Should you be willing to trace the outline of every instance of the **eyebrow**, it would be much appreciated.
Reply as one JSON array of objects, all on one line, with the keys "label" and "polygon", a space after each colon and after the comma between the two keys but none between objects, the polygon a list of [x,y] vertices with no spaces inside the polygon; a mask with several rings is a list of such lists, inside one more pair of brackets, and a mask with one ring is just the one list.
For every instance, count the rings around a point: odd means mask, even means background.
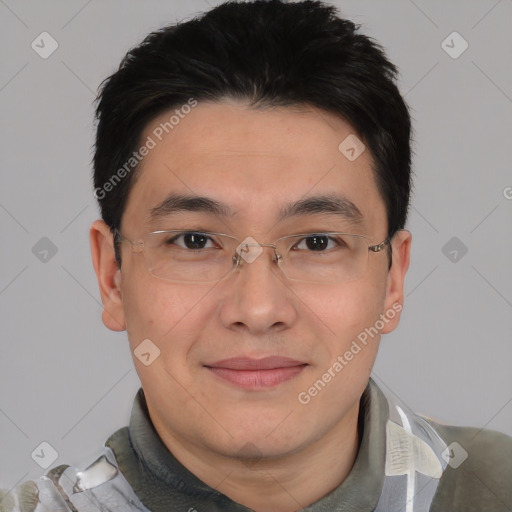
[{"label": "eyebrow", "polygon": [[[278,216],[278,222],[289,218],[306,215],[331,214],[355,224],[362,223],[363,215],[357,206],[344,196],[332,195],[322,195],[301,199],[281,209]],[[226,204],[205,196],[188,195],[172,193],[159,204],[150,210],[150,216],[152,220],[185,211],[196,212],[203,212],[226,217],[233,215],[231,208]]]},{"label": "eyebrow", "polygon": [[332,214],[343,219],[351,222],[355,224],[360,224],[363,220],[363,215],[359,209],[354,203],[343,196],[331,195],[321,195],[302,199],[280,210],[279,221],[292,217],[304,215],[327,214]]},{"label": "eyebrow", "polygon": [[155,219],[183,211],[202,212],[225,216],[231,215],[231,209],[226,205],[213,199],[203,196],[199,196],[185,195],[172,193],[158,205],[150,210],[150,218]]}]

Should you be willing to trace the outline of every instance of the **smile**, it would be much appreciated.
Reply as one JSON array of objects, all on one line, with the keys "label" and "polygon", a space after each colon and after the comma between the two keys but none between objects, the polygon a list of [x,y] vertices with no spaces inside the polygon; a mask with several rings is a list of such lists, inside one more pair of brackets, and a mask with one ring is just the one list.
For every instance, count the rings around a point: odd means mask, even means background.
[{"label": "smile", "polygon": [[228,359],[205,365],[206,368],[220,378],[239,387],[247,389],[257,389],[268,388],[276,386],[295,377],[303,371],[307,364],[303,362],[287,358],[279,357],[270,357],[258,360],[244,357]]}]

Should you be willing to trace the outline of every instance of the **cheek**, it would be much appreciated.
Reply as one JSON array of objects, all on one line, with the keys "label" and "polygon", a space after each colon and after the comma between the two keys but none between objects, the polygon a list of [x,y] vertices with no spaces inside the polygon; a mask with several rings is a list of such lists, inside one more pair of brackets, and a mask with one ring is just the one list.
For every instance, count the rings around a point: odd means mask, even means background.
[{"label": "cheek", "polygon": [[[348,402],[361,394],[365,387],[376,357],[379,345],[380,334],[374,327],[383,311],[385,292],[385,284],[376,286],[373,280],[369,280],[345,283],[327,293],[323,298],[317,297],[317,311],[321,321],[329,326],[330,334],[324,341],[326,352],[325,357],[319,358],[310,383],[314,388],[319,380],[329,383],[321,393],[322,397],[316,401],[314,406],[320,409],[335,404],[337,412],[332,411],[333,417],[337,414],[341,402],[347,407],[354,404]],[[309,388],[314,394],[316,389]]]},{"label": "cheek", "polygon": [[158,346],[163,357],[167,358],[170,352],[177,354],[187,351],[192,341],[204,327],[201,322],[208,318],[208,290],[202,286],[172,283],[158,280],[150,276],[143,279],[139,276],[134,275],[132,279],[124,283],[123,296],[123,303],[127,325],[127,332],[132,350],[143,340],[148,338]]},{"label": "cheek", "polygon": [[362,331],[375,323],[381,313],[384,306],[385,290],[385,281],[377,286],[370,280],[360,280],[356,282],[344,283],[335,287],[328,286],[324,289],[318,288],[303,295],[304,302],[332,336],[339,348],[348,343]]}]

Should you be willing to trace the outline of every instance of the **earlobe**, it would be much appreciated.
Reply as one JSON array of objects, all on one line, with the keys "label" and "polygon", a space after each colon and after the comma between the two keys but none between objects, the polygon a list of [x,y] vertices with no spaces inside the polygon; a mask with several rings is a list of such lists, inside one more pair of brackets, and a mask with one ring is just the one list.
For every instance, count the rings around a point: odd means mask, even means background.
[{"label": "earlobe", "polygon": [[91,253],[100,291],[103,307],[102,320],[106,327],[114,331],[123,331],[126,327],[121,289],[121,272],[116,261],[112,234],[108,226],[102,220],[97,220],[92,225],[90,229],[90,235]]},{"label": "earlobe", "polygon": [[392,239],[392,264],[387,277],[387,283],[384,314],[389,313],[391,314],[385,315],[391,319],[382,330],[382,334],[386,334],[392,331],[398,326],[404,302],[404,287],[405,277],[409,267],[412,236],[410,232],[406,230],[399,230]]}]

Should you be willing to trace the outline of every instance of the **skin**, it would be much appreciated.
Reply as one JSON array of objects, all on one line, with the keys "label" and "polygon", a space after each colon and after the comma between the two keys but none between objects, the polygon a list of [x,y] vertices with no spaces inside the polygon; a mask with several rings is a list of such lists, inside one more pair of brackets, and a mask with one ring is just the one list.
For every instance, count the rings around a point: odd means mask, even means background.
[{"label": "skin", "polygon": [[[90,232],[92,255],[104,306],[103,321],[113,331],[127,330],[132,353],[141,342],[149,337],[162,353],[149,367],[133,359],[146,396],[151,419],[164,443],[180,462],[203,481],[232,499],[257,511],[290,512],[309,505],[339,486],[350,472],[357,454],[359,400],[365,388],[378,350],[380,335],[375,337],[306,406],[298,402],[298,393],[306,391],[349,347],[359,334],[396,303],[403,304],[403,283],[409,265],[411,234],[402,230],[392,239],[393,263],[389,272],[387,252],[370,253],[367,272],[357,281],[329,284],[291,282],[272,269],[271,249],[216,284],[166,282],[147,273],[142,253],[133,253],[129,244],[122,244],[122,270],[116,266],[110,231],[102,221],[95,221]],[[333,231],[338,220],[324,213],[276,222],[280,207],[305,197],[340,192],[363,212],[363,223],[352,232],[368,236],[373,245],[381,242],[388,236],[385,207],[376,185],[368,149],[352,163],[337,148],[354,129],[341,118],[310,107],[254,110],[242,103],[228,100],[218,103],[200,103],[143,159],[141,172],[130,193],[120,229],[125,237],[137,241],[146,233],[158,229],[171,229],[183,222],[201,225],[205,229],[233,234],[241,240],[250,235],[263,244],[282,236],[327,225]],[[246,390],[225,382],[204,367],[204,363],[244,355],[258,358],[280,354],[309,364],[298,376],[273,388]],[[207,213],[185,212],[150,223],[149,212],[171,192],[204,195],[226,203],[233,211],[229,217],[216,217]],[[159,123],[169,118],[168,112],[151,122],[142,136],[143,142]],[[382,328],[383,335],[392,331],[399,323],[399,313]]]}]

